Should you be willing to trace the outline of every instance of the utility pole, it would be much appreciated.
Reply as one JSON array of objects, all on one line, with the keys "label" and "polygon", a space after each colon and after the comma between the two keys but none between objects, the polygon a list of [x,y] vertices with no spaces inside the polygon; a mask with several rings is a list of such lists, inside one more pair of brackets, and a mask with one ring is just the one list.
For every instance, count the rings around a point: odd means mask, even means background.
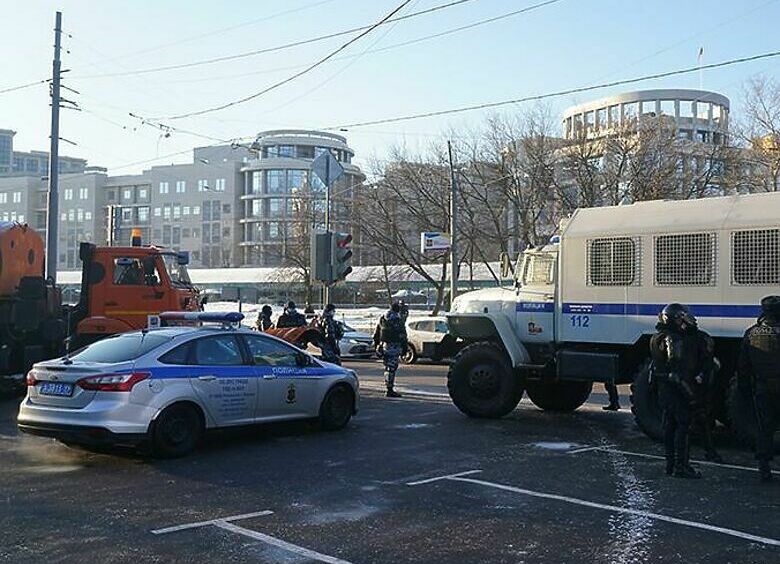
[{"label": "utility pole", "polygon": [[49,174],[47,226],[46,267],[46,277],[56,282],[58,255],[58,199],[59,161],[58,157],[59,141],[60,80],[61,70],[60,53],[61,49],[62,13],[58,11],[55,18],[55,37],[51,89],[51,121],[49,167]]},{"label": "utility pole", "polygon": [[450,194],[450,235],[451,239],[450,244],[450,264],[451,268],[450,281],[450,310],[457,294],[458,280],[457,230],[457,182],[453,160],[453,156],[451,143],[448,139],[447,143],[449,160],[451,189]]},{"label": "utility pole", "polygon": [[[325,231],[330,233],[331,192],[330,171],[330,158],[325,161],[325,175],[327,180],[325,183]],[[330,283],[325,283],[323,287],[323,310],[328,303],[330,303]]]}]

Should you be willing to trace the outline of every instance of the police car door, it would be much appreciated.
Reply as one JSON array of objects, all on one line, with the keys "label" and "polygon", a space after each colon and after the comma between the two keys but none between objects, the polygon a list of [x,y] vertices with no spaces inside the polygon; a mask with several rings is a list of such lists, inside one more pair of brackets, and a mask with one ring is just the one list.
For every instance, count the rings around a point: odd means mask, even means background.
[{"label": "police car door", "polygon": [[254,363],[254,368],[259,388],[256,415],[257,420],[283,419],[317,415],[319,410],[320,396],[318,386],[321,380],[317,370],[302,363],[302,359],[311,359],[300,350],[274,338],[259,335],[243,335],[250,355]]},{"label": "police car door", "polygon": [[234,334],[226,333],[202,337],[191,341],[190,362],[190,380],[199,398],[212,418],[218,426],[246,424],[253,423],[257,398],[257,382],[253,366],[247,362],[242,354],[240,343]]}]

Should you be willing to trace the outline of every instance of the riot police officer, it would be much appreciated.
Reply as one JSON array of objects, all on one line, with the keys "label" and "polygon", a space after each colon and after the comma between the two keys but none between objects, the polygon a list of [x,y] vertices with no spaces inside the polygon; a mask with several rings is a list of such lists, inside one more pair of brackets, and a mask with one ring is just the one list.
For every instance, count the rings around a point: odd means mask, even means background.
[{"label": "riot police officer", "polygon": [[398,302],[394,302],[389,310],[380,319],[375,329],[373,340],[377,351],[381,353],[384,365],[384,372],[386,388],[386,396],[393,398],[401,397],[401,394],[394,390],[394,384],[400,357],[405,352],[408,345],[405,325],[401,317],[401,307]]},{"label": "riot police officer", "polygon": [[334,364],[341,365],[339,340],[343,337],[343,326],[334,318],[335,310],[335,306],[329,303],[325,307],[321,316],[317,323],[321,334],[320,341],[320,345],[323,360]]},{"label": "riot police officer", "polygon": [[666,474],[683,478],[700,478],[701,474],[689,464],[689,434],[692,415],[692,406],[696,398],[696,387],[704,383],[704,375],[709,376],[713,369],[713,340],[704,332],[698,329],[696,320],[687,307],[677,303],[672,303],[663,308],[659,315],[656,334],[652,337],[650,345],[654,368],[653,373],[659,387],[659,397],[663,410],[663,425],[666,460]]},{"label": "riot police officer", "polygon": [[755,409],[758,432],[756,447],[756,456],[761,480],[766,482],[772,479],[770,462],[773,457],[773,438],[776,427],[780,424],[780,296],[767,296],[761,300],[762,313],[756,324],[747,330],[742,341],[739,362],[738,383],[743,392],[749,389],[752,393]]},{"label": "riot police officer", "polygon": [[273,326],[272,318],[272,310],[271,306],[266,304],[262,308],[257,320],[257,331],[266,331]]}]

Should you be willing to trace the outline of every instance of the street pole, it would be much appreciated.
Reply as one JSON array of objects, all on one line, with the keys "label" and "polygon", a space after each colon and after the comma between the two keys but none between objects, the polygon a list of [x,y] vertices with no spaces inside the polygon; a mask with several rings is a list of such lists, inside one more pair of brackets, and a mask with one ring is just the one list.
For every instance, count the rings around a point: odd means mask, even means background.
[{"label": "street pole", "polygon": [[[325,171],[326,181],[324,182],[325,186],[325,227],[326,233],[330,231],[331,192],[330,169],[330,159],[327,159],[325,163]],[[325,282],[323,289],[323,310],[328,303],[330,303],[330,282]],[[329,264],[332,262],[332,257],[330,257]],[[330,279],[332,277],[332,273],[329,276]]]},{"label": "street pole", "polygon": [[457,294],[458,280],[457,232],[457,182],[455,172],[451,142],[448,140],[447,144],[449,161],[451,190],[450,195],[450,235],[451,239],[450,248],[450,265],[451,269],[450,278],[450,310]]},{"label": "street pole", "polygon": [[51,121],[49,167],[49,174],[47,226],[46,267],[46,277],[56,282],[58,255],[58,194],[59,164],[58,160],[59,138],[60,83],[61,65],[60,57],[61,45],[62,13],[58,11],[55,18],[55,36],[54,53],[51,88]]}]

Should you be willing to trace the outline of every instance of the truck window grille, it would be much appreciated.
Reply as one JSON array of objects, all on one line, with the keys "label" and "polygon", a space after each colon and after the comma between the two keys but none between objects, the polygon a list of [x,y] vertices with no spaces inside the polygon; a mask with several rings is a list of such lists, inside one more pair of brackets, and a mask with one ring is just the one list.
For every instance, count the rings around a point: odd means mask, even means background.
[{"label": "truck window grille", "polygon": [[594,286],[629,286],[641,284],[641,240],[629,237],[616,237],[589,240],[587,244],[587,284]]},{"label": "truck window grille", "polygon": [[716,267],[717,239],[715,233],[692,233],[684,234],[663,235],[655,237],[655,284],[661,286],[712,286],[716,284]]},{"label": "truck window grille", "polygon": [[760,230],[739,231],[732,233],[732,283],[736,285],[775,285],[780,284],[780,229],[764,229]]},{"label": "truck window grille", "polygon": [[525,273],[524,280],[524,285],[547,285],[553,283],[553,268],[555,261],[555,255],[549,254],[540,254],[531,256]]}]

